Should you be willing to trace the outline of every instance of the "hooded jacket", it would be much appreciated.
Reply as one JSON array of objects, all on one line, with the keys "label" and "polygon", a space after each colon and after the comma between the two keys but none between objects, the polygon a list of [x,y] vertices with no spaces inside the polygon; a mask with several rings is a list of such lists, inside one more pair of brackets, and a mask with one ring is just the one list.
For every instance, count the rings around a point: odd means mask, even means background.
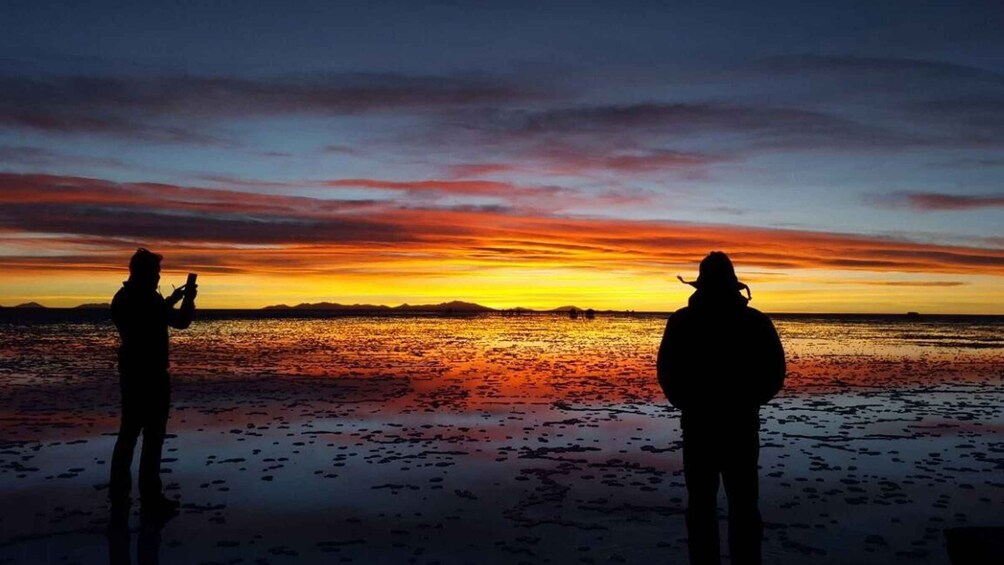
[{"label": "hooded jacket", "polygon": [[688,306],[677,311],[668,319],[658,355],[657,366],[658,380],[669,402],[686,414],[705,415],[711,418],[754,413],[780,390],[786,374],[784,351],[777,333],[770,319],[758,310],[747,306],[747,299],[735,291],[722,291],[706,288],[697,290],[690,298]]}]

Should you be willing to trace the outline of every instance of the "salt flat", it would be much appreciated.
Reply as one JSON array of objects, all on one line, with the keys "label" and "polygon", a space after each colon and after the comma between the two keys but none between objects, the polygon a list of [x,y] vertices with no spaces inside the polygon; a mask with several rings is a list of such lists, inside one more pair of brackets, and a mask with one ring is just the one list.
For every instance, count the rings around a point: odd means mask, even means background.
[{"label": "salt flat", "polygon": [[[173,339],[174,406],[165,451],[166,482],[185,507],[157,538],[130,539],[165,563],[362,562],[415,563],[584,563],[685,562],[684,493],[678,412],[668,407],[655,381],[654,360],[664,321],[657,316],[601,316],[594,320],[528,316],[254,319],[202,319]],[[775,320],[789,356],[789,378],[784,392],[761,412],[761,507],[766,523],[765,562],[776,563],[947,563],[942,531],[951,526],[1004,524],[1004,420],[1001,385],[1004,356],[1001,319],[781,318]],[[0,563],[98,563],[119,555],[104,534],[108,464],[117,424],[116,335],[106,321],[72,318],[53,321],[4,320],[0,335]]]}]

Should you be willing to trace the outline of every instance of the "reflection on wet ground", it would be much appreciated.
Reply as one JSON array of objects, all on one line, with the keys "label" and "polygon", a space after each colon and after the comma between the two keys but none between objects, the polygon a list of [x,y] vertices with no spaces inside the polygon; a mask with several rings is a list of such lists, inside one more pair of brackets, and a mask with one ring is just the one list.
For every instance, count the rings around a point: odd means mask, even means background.
[{"label": "reflection on wet ground", "polygon": [[[396,563],[593,563],[685,560],[684,495],[677,412],[668,408],[654,380],[654,358],[664,321],[657,317],[600,317],[594,320],[526,316],[457,318],[207,319],[173,336],[174,409],[164,456],[169,495],[182,497],[183,512],[162,530],[157,551],[161,563],[391,562]],[[776,322],[788,351],[790,376],[785,392],[762,411],[762,510],[767,522],[766,557],[772,563],[948,563],[941,532],[947,527],[999,524],[1004,492],[1004,420],[1001,389],[1004,347],[1001,320],[931,321],[791,318]],[[70,322],[0,325],[0,563],[91,563],[107,561],[105,485],[117,414],[113,332],[107,324]]]}]

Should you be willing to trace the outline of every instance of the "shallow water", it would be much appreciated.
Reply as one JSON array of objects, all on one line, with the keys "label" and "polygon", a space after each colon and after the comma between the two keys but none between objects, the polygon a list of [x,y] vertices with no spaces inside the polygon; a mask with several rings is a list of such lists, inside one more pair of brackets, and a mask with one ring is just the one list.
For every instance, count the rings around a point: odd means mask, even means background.
[{"label": "shallow water", "polygon": [[[254,317],[207,313],[187,331],[173,333],[174,406],[165,453],[166,481],[186,505],[183,514],[166,526],[155,549],[163,563],[363,561],[431,563],[576,563],[686,560],[678,413],[667,406],[654,379],[654,360],[665,319],[658,316],[603,316],[585,321],[547,315],[458,317]],[[876,563],[947,563],[941,531],[957,525],[1000,525],[1004,488],[1004,419],[1000,386],[1004,369],[1004,318],[777,317],[790,366],[786,389],[762,411],[761,492],[767,562]],[[0,563],[90,563],[108,560],[103,490],[117,417],[114,329],[96,312],[34,315],[5,312],[0,324]]]}]

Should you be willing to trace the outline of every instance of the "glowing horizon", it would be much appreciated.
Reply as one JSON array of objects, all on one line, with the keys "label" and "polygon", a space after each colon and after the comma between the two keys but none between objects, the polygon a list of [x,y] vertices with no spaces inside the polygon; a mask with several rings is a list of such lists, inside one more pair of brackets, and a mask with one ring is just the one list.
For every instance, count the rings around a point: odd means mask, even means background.
[{"label": "glowing horizon", "polygon": [[[3,246],[19,252],[0,256],[5,278],[0,282],[1,304],[35,301],[56,307],[106,301],[127,275],[126,264],[135,246],[144,245],[165,255],[163,289],[182,284],[186,271],[200,272],[200,306],[210,308],[255,308],[282,303],[321,302],[386,304],[427,303],[462,300],[501,309],[519,306],[546,309],[571,304],[599,309],[665,311],[684,305],[690,289],[674,279],[676,274],[695,277],[698,262],[708,250],[729,251],[741,277],[755,289],[755,306],[772,311],[813,312],[858,312],[1003,313],[999,282],[1004,273],[1004,251],[979,247],[920,243],[898,238],[814,231],[602,218],[560,217],[549,214],[446,209],[407,209],[393,202],[358,204],[299,196],[291,197],[168,185],[132,185],[87,178],[0,174],[0,206],[24,206],[17,220],[27,229],[39,221],[31,216],[38,195],[47,196],[43,220],[74,236],[14,232]],[[177,221],[189,210],[226,209],[228,216],[178,231]],[[111,215],[58,214],[59,206],[78,211],[81,206],[103,206],[117,210]],[[238,218],[247,216],[262,225],[250,229]]]}]

